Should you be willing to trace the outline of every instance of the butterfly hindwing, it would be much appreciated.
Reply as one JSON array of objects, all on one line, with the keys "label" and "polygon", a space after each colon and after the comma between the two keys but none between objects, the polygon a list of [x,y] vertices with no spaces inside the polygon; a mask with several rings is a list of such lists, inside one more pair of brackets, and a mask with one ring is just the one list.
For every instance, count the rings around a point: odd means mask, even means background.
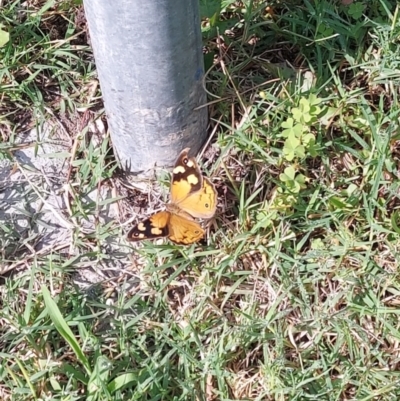
[{"label": "butterfly hindwing", "polygon": [[201,226],[197,223],[186,218],[175,214],[171,214],[171,218],[169,224],[169,233],[168,238],[172,241],[178,244],[182,244],[187,245],[196,242],[201,239],[204,235],[204,231]]}]

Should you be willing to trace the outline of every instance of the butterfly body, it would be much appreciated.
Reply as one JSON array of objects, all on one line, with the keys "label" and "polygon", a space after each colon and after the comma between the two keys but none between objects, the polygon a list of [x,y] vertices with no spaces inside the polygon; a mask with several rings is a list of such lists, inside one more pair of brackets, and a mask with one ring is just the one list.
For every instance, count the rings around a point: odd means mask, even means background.
[{"label": "butterfly body", "polygon": [[206,219],[214,216],[216,209],[217,194],[212,183],[207,178],[202,175],[199,167],[195,159],[187,157],[189,149],[184,149],[179,156],[174,166],[171,183],[170,195],[170,202],[166,206],[166,210],[157,213],[133,227],[128,235],[128,240],[132,241],[136,241],[161,237],[167,237],[172,241],[178,244],[191,244],[201,239],[204,235],[204,230],[195,220],[195,218],[201,218]]}]

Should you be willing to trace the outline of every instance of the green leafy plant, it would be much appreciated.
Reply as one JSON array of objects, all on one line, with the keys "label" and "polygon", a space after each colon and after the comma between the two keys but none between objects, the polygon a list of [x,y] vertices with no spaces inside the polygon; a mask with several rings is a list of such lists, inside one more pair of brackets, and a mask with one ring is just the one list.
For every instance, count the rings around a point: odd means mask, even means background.
[{"label": "green leafy plant", "polygon": [[348,8],[348,13],[353,19],[357,20],[361,18],[363,14],[363,13],[367,6],[362,3],[358,2],[353,2],[355,3],[350,4]]},{"label": "green leafy plant", "polygon": [[306,188],[305,181],[306,183],[306,177],[298,172],[296,175],[296,171],[293,166],[285,167],[284,173],[280,174],[279,178],[281,182],[285,184],[285,192],[293,194],[300,192],[300,190]]},{"label": "green leafy plant", "polygon": [[321,23],[318,28],[317,31],[317,39],[325,38],[329,37],[334,34],[334,29],[330,27],[323,23]]},{"label": "green leafy plant", "polygon": [[292,117],[289,118],[281,123],[283,130],[281,134],[282,137],[286,138],[283,149],[283,153],[286,160],[291,161],[297,158],[302,159],[308,155],[315,157],[318,153],[315,141],[315,136],[312,132],[313,125],[317,122],[318,117],[321,113],[321,109],[319,106],[321,99],[317,98],[315,95],[311,94],[308,99],[304,97],[301,98],[299,102],[299,106],[291,109]]}]

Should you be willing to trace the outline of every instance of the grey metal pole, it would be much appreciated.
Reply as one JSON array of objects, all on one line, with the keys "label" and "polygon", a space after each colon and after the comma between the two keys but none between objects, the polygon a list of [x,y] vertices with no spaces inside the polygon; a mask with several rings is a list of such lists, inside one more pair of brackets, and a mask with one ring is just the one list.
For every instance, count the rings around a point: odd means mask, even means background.
[{"label": "grey metal pole", "polygon": [[193,153],[197,152],[205,141],[208,117],[207,106],[194,110],[207,102],[202,83],[204,72],[198,0],[83,0],[94,53],[114,150],[121,163],[123,168],[144,177],[156,166],[171,166],[181,150],[186,147],[190,147]]}]

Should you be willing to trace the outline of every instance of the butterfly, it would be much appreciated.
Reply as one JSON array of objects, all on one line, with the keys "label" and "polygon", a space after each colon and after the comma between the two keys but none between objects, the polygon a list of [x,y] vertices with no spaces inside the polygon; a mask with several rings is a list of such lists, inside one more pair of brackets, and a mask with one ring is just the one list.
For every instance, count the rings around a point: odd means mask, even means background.
[{"label": "butterfly", "polygon": [[213,185],[208,178],[204,177],[201,172],[199,166],[194,158],[188,156],[190,148],[186,148],[181,152],[176,161],[172,175],[170,193],[170,201],[166,206],[166,210],[159,212],[140,222],[129,231],[127,238],[130,241],[137,241],[162,237],[168,237],[173,243],[187,245],[195,242],[204,237],[204,230],[195,220],[195,218],[207,219],[213,217],[215,213],[217,204],[217,193]]}]

